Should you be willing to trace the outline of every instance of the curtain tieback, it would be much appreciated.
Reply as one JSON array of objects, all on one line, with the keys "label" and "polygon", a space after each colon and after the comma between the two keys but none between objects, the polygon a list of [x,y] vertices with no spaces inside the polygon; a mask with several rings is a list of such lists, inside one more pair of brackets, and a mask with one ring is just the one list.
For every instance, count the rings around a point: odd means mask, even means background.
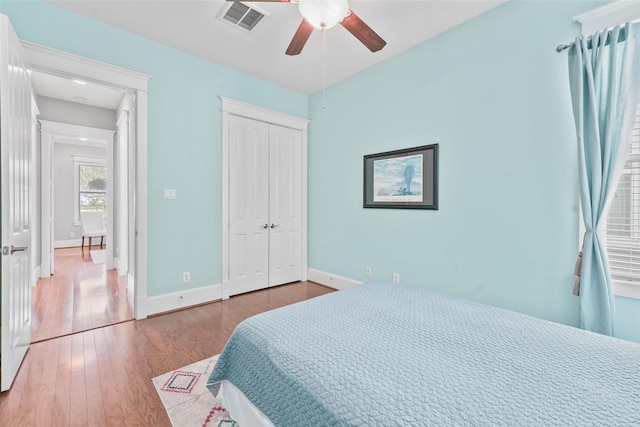
[{"label": "curtain tieback", "polygon": [[581,274],[582,266],[583,255],[583,251],[584,243],[583,246],[579,252],[575,263],[574,270],[574,274],[576,277],[573,288],[572,294],[579,297],[580,289]]}]

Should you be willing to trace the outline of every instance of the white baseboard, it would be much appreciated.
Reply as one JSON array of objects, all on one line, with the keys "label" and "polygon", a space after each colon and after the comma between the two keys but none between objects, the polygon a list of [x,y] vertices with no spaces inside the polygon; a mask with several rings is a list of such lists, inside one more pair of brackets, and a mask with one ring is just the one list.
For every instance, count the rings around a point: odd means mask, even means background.
[{"label": "white baseboard", "polygon": [[362,282],[321,271],[309,268],[308,271],[308,280],[339,290],[345,289],[361,284]]},{"label": "white baseboard", "polygon": [[[54,248],[80,247],[82,243],[82,239],[74,239],[72,240],[60,240],[54,241]],[[95,243],[95,239],[94,242],[92,243]]]},{"label": "white baseboard", "polygon": [[40,267],[40,278],[46,278],[50,277],[51,265],[49,262],[45,262],[47,263],[42,263]]},{"label": "white baseboard", "polygon": [[152,315],[162,313],[222,299],[222,288],[221,284],[216,284],[163,295],[154,297],[138,297],[136,319],[140,320]]},{"label": "white baseboard", "polygon": [[40,274],[41,268],[38,264],[34,272],[34,276],[32,280],[32,287],[36,286],[39,278],[40,278]]},{"label": "white baseboard", "polygon": [[125,263],[120,261],[119,258],[114,258],[114,264],[113,269],[114,267],[117,271],[118,276],[122,276],[127,275],[128,272],[126,271],[125,267]]}]

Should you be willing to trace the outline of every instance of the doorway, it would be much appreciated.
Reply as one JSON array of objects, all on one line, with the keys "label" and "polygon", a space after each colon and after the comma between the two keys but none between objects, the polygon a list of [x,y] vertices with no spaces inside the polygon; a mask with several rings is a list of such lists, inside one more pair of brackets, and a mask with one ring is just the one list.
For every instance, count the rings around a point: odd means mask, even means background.
[{"label": "doorway", "polygon": [[[132,319],[132,292],[128,292],[125,271],[119,276],[112,271],[117,244],[126,245],[126,239],[118,241],[112,237],[120,229],[128,229],[127,218],[119,222],[114,213],[120,196],[113,181],[120,181],[119,173],[129,168],[114,161],[114,140],[117,99],[127,97],[128,93],[118,93],[112,104],[113,109],[91,105],[102,102],[86,94],[87,105],[47,96],[54,95],[57,87],[66,84],[66,80],[48,75],[44,80],[41,73],[33,71],[32,80],[40,106],[40,147],[42,194],[41,202],[42,222],[41,278],[32,290],[32,341],[38,341]],[[87,215],[91,215],[101,224],[106,224],[104,236],[93,238],[84,235]],[[66,123],[74,121],[112,128],[105,129]],[[76,91],[66,96],[70,97],[80,92]],[[64,122],[44,120],[54,118]],[[100,90],[91,90],[94,96]]]},{"label": "doorway", "polygon": [[[134,282],[127,280],[128,252],[128,173],[131,168],[128,162],[128,121],[135,94],[120,89],[105,87],[92,82],[52,75],[35,70],[30,73],[39,106],[40,140],[40,161],[42,226],[40,279],[32,290],[32,341],[38,341],[133,319],[133,289],[128,287]],[[87,217],[95,217],[99,224],[104,224],[104,235],[94,238],[86,235]]]},{"label": "doorway", "polygon": [[[115,198],[107,206],[113,209],[106,214],[108,226],[106,244],[107,258],[99,275],[95,273],[96,268],[88,250],[81,249],[81,231],[77,230],[73,236],[68,231],[58,248],[53,248],[56,238],[43,230],[51,230],[56,221],[54,204],[50,211],[39,205],[41,216],[35,220],[41,224],[41,239],[38,252],[43,255],[50,246],[52,265],[46,265],[43,261],[38,275],[47,277],[47,273],[58,271],[55,260],[57,254],[64,263],[60,265],[62,273],[57,274],[61,281],[63,276],[72,277],[70,281],[80,283],[84,277],[101,277],[107,286],[125,287],[117,292],[118,298],[125,296],[129,305],[128,309],[115,311],[127,313],[127,318],[146,318],[145,310],[137,310],[137,299],[146,297],[146,205],[147,83],[150,77],[134,72],[23,41],[22,45],[30,60],[32,71],[63,79],[69,84],[82,84],[117,92],[121,104],[114,115],[108,140],[110,151],[108,158],[108,169],[113,175],[106,180]],[[85,274],[69,273],[72,258],[85,263]],[[35,190],[41,192],[43,199],[51,191],[43,191],[45,185]],[[48,153],[40,153],[40,159],[50,158]],[[115,129],[123,137],[114,139]],[[42,162],[43,173],[46,173],[46,162]],[[88,291],[87,285],[81,290]]]}]

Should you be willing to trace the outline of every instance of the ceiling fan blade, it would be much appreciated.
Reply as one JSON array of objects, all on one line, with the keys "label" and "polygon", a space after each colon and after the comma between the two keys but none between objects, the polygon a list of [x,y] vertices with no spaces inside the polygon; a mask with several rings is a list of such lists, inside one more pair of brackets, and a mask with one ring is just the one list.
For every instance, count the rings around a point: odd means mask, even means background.
[{"label": "ceiling fan blade", "polygon": [[341,25],[345,28],[367,47],[370,51],[375,52],[381,50],[386,44],[386,42],[354,13],[350,9],[350,14],[342,20]]},{"label": "ceiling fan blade", "polygon": [[312,25],[304,19],[303,19],[296,32],[294,35],[292,40],[285,53],[292,56],[300,54],[303,48],[314,29]]}]

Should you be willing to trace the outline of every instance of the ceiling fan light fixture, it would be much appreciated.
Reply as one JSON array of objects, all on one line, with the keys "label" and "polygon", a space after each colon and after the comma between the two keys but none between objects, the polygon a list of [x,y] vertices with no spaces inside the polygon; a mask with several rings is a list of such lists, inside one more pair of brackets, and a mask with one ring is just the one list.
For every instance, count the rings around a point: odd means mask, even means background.
[{"label": "ceiling fan light fixture", "polygon": [[346,0],[299,0],[299,10],[302,16],[314,27],[320,29],[327,29],[331,28],[343,20],[349,14],[349,8]]}]

